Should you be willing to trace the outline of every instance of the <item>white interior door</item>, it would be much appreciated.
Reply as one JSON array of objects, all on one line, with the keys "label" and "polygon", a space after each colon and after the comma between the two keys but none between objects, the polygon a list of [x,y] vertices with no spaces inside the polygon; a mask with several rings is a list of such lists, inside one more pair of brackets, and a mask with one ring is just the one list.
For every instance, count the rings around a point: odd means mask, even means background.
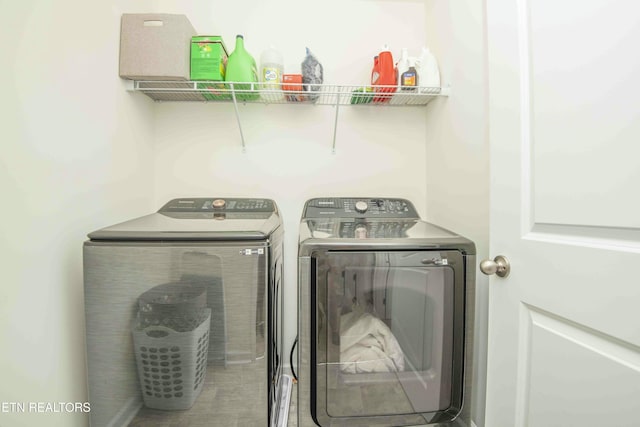
[{"label": "white interior door", "polygon": [[511,274],[505,278],[491,277],[490,284],[488,377],[486,427],[533,426],[537,427],[640,426],[640,2],[628,0],[487,0],[491,162],[491,256],[504,255],[511,261]]}]

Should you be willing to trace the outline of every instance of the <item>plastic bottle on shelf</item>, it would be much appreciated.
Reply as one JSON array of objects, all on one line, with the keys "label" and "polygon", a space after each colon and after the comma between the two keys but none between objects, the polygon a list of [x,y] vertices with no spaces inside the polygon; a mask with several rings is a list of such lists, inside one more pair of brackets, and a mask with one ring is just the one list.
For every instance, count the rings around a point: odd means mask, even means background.
[{"label": "plastic bottle on shelf", "polygon": [[415,67],[415,62],[411,61],[410,60],[408,69],[401,74],[400,81],[400,85],[403,91],[414,91],[418,85],[419,81],[419,77],[417,71]]},{"label": "plastic bottle on shelf", "polygon": [[[373,86],[395,86],[397,82],[395,70],[392,53],[387,45],[384,45],[378,56],[378,72],[377,79],[371,82]],[[374,91],[378,94],[382,93],[384,95],[376,95],[373,101],[376,103],[387,103],[391,98],[391,93],[395,92],[396,88],[394,87],[374,87]]]},{"label": "plastic bottle on shelf", "polygon": [[427,47],[423,47],[419,60],[418,67],[418,74],[420,90],[421,93],[439,93],[440,89],[440,75],[436,58]]},{"label": "plastic bottle on shelf", "polygon": [[283,56],[281,52],[277,50],[274,46],[271,46],[262,52],[260,59],[260,80],[262,83],[262,98],[268,101],[276,102],[282,100],[284,96],[281,87],[284,65]]},{"label": "plastic bottle on shelf", "polygon": [[243,35],[237,35],[234,51],[229,55],[225,77],[225,81],[232,82],[251,83],[249,84],[234,84],[236,99],[243,101],[257,99],[259,96],[257,85],[251,84],[258,82],[258,74],[255,59],[246,50],[244,46],[244,40]]},{"label": "plastic bottle on shelf", "polygon": [[408,48],[402,48],[401,52],[401,56],[396,65],[396,69],[398,84],[400,87],[402,84],[402,77],[405,72],[409,70],[409,63]]},{"label": "plastic bottle on shelf", "polygon": [[371,85],[375,85],[379,78],[379,56],[377,55],[375,56],[374,57],[374,64],[372,69],[371,80]]}]

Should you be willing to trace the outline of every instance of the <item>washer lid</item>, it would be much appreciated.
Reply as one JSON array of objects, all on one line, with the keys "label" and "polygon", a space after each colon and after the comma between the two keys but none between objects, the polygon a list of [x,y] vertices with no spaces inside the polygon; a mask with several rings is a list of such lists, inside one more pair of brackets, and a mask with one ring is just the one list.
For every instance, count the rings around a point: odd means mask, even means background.
[{"label": "washer lid", "polygon": [[158,212],[127,221],[92,232],[87,236],[93,240],[264,240],[277,228],[282,224],[276,203],[271,199],[227,198],[182,198],[172,200],[163,206]]}]

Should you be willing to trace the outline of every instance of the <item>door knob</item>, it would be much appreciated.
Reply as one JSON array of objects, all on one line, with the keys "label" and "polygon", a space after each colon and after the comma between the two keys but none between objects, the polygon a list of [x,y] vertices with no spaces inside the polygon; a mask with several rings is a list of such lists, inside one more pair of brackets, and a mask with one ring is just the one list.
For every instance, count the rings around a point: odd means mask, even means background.
[{"label": "door knob", "polygon": [[480,271],[486,275],[491,275],[495,274],[500,277],[507,277],[510,272],[510,264],[507,258],[501,255],[497,255],[493,260],[488,259],[484,260],[480,263]]}]

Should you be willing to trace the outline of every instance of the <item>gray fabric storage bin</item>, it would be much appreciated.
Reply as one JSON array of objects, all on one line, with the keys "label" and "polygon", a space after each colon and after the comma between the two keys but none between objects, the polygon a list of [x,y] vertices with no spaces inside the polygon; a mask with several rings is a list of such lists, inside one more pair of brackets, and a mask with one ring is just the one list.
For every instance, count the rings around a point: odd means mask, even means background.
[{"label": "gray fabric storage bin", "polygon": [[197,34],[186,15],[166,14],[123,14],[121,20],[120,51],[119,76],[123,78],[138,80],[190,80],[190,45],[191,37]]}]

